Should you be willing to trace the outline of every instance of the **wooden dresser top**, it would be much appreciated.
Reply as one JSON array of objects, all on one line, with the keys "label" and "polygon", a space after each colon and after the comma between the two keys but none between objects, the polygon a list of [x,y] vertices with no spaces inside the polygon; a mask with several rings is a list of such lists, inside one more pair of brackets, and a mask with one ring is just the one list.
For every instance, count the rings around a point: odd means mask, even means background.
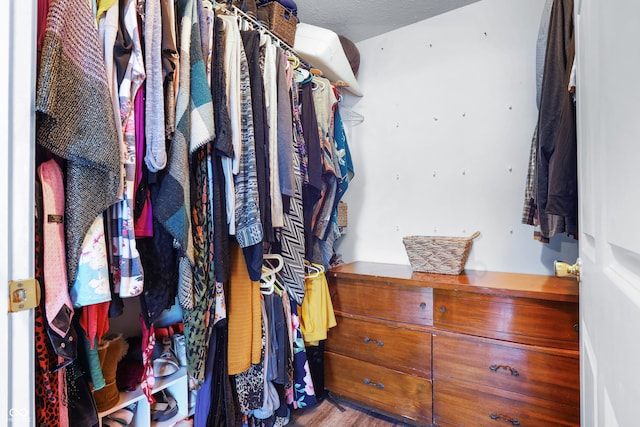
[{"label": "wooden dresser top", "polygon": [[579,298],[579,286],[575,278],[560,278],[544,275],[466,270],[460,275],[445,275],[417,272],[413,272],[409,265],[366,262],[354,262],[348,264],[344,264],[331,268],[328,273],[328,277],[383,283],[393,283],[411,286],[429,287],[435,289],[459,291],[512,297],[533,298],[553,301],[578,302]]}]

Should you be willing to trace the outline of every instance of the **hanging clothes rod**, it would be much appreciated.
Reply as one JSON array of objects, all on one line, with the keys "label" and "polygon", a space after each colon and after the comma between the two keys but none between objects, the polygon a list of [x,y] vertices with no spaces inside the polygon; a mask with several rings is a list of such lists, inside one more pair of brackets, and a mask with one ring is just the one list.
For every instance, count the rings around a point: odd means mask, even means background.
[{"label": "hanging clothes rod", "polygon": [[222,10],[227,13],[242,17],[244,19],[257,30],[263,31],[270,35],[275,42],[279,44],[282,49],[284,49],[289,56],[294,56],[299,61],[300,65],[307,69],[313,68],[297,54],[294,49],[275,34],[264,24],[246,13],[234,5],[230,2],[220,2],[214,1],[217,10]]}]

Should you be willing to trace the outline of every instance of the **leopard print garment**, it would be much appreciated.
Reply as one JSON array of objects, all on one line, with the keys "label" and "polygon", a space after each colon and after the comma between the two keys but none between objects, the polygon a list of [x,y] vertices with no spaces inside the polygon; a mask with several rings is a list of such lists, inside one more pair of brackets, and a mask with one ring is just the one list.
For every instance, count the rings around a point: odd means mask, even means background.
[{"label": "leopard print garment", "polygon": [[248,370],[234,376],[239,405],[241,412],[246,413],[250,411],[259,409],[263,406],[265,385],[264,380],[264,366],[266,343],[266,335],[265,324],[263,320],[262,325],[262,340],[261,362],[257,364],[252,364]]}]

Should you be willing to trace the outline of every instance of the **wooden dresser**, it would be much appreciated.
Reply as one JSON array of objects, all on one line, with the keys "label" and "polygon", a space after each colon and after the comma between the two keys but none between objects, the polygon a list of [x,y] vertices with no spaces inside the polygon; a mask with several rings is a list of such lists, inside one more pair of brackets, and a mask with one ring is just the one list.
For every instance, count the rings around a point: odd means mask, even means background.
[{"label": "wooden dresser", "polygon": [[332,393],[350,399],[411,424],[445,426],[579,426],[579,376],[578,285],[574,279],[560,279],[548,276],[476,271],[467,270],[460,276],[414,273],[409,266],[377,263],[356,262],[331,269],[327,276],[338,325],[330,330],[325,352],[325,387]]}]

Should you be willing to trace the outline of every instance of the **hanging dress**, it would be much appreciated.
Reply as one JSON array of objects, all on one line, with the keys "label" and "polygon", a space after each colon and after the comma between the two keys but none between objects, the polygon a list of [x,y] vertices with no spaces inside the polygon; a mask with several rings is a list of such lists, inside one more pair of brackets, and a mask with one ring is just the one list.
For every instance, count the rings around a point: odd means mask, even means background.
[{"label": "hanging dress", "polygon": [[284,261],[282,276],[285,283],[287,293],[297,304],[301,304],[304,297],[305,253],[305,241],[306,241],[303,198],[303,181],[306,169],[306,147],[300,114],[300,105],[298,101],[298,86],[293,80],[291,93],[292,93],[294,136],[292,150],[294,151],[293,164],[295,183],[294,195],[290,199],[289,209],[284,216],[284,225],[279,233],[280,251]]}]

